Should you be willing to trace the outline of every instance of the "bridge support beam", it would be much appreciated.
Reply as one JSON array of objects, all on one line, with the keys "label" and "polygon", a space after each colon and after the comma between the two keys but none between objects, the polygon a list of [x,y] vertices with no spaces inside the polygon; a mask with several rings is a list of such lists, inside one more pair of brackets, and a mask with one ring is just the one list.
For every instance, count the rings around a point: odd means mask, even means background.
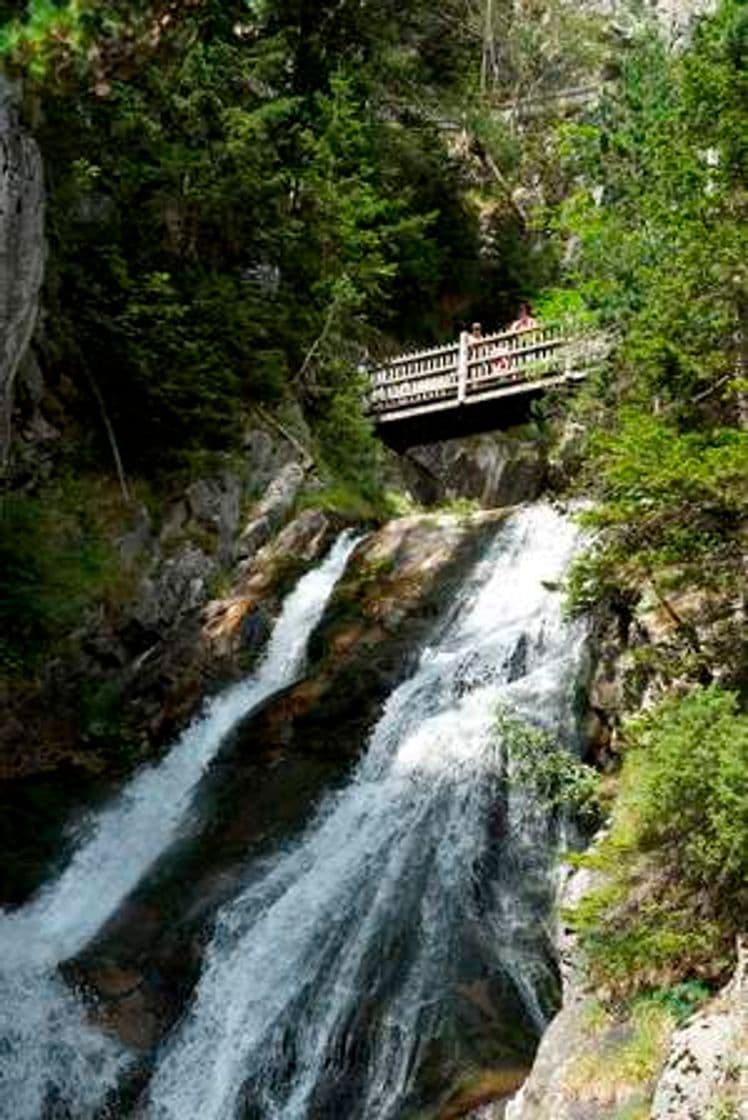
[{"label": "bridge support beam", "polygon": [[458,366],[458,382],[457,401],[458,405],[463,404],[466,398],[467,390],[468,371],[469,345],[470,337],[467,331],[463,331],[460,335],[459,343]]}]

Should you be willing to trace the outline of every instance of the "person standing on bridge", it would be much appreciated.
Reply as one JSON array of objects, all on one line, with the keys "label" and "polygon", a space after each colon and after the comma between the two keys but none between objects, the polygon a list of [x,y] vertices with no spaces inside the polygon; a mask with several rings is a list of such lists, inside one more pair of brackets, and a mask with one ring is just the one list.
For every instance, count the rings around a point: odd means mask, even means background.
[{"label": "person standing on bridge", "polygon": [[[480,322],[473,322],[468,335],[468,342],[469,348],[480,345],[484,340],[482,325]],[[487,361],[476,362],[471,367],[471,374],[474,379],[480,379],[486,377],[489,372],[489,365]],[[470,349],[469,351],[471,357],[477,357]]]},{"label": "person standing on bridge", "polygon": [[530,306],[527,302],[520,303],[518,316],[512,323],[510,327],[510,331],[522,331],[531,329],[539,326],[538,321],[532,314]]}]

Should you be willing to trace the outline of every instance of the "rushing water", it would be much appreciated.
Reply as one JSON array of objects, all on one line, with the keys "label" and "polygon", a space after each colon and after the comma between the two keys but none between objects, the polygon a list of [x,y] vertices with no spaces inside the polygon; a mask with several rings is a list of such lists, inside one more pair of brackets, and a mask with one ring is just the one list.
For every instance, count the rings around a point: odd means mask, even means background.
[{"label": "rushing water", "polygon": [[327,798],[301,838],[255,868],[249,884],[218,916],[195,997],[176,1033],[164,1046],[143,1107],[150,1120],[393,1120],[416,1110],[430,1063],[446,1067],[465,1045],[469,1006],[486,1005],[486,991],[501,1009],[496,1031],[503,1034],[508,1060],[526,1061],[552,1007],[554,978],[545,929],[552,884],[552,826],[527,792],[505,781],[507,758],[494,726],[499,703],[552,730],[573,747],[573,705],[584,635],[561,617],[558,593],[550,589],[563,574],[576,545],[576,529],[549,507],[541,505],[514,514],[466,585],[440,635],[422,655],[415,673],[391,694],[363,758],[345,789]]},{"label": "rushing water", "polygon": [[211,700],[202,716],[189,727],[159,764],[143,769],[111,806],[90,821],[66,870],[21,910],[0,915],[0,1116],[5,1120],[38,1120],[44,1111],[81,1120],[93,1114],[107,1088],[114,1085],[127,1058],[118,1046],[87,1023],[75,996],[56,975],[57,965],[81,951],[126,898],[152,864],[178,836],[199,780],[228,732],[241,718],[279,689],[293,682],[302,668],[307,642],[356,543],[349,533],[343,534],[322,565],[302,578],[284,604],[264,658],[255,674]]}]

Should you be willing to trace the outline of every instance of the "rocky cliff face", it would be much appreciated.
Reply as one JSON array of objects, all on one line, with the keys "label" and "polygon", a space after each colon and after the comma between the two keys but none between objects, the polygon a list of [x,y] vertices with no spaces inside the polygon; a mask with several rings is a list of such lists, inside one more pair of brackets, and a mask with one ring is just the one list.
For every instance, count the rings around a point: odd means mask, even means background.
[{"label": "rocky cliff face", "polygon": [[645,4],[635,5],[629,0],[588,0],[587,7],[618,24],[627,24],[632,20],[640,20],[643,14],[652,14],[670,43],[676,44],[687,39],[691,28],[698,17],[713,11],[716,6],[716,0],[645,0]]},{"label": "rocky cliff face", "polygon": [[[747,955],[745,947],[739,949],[737,970],[729,983],[710,1001],[676,1030],[664,1017],[644,1023],[649,1045],[655,1052],[652,1070],[646,1069],[643,1059],[633,1060],[642,1026],[631,1019],[618,1020],[606,1015],[586,981],[584,964],[574,937],[563,925],[557,933],[565,1001],[543,1038],[529,1079],[509,1106],[491,1106],[474,1115],[473,1120],[617,1120],[741,1120],[748,1115],[748,991],[746,980]],[[574,906],[595,884],[590,870],[577,870],[561,891],[561,908]]]},{"label": "rocky cliff face", "polygon": [[[293,446],[258,427],[247,432],[243,468],[196,480],[155,519],[145,507],[133,508],[128,530],[113,542],[127,590],[119,602],[96,605],[83,616],[63,649],[50,656],[32,680],[0,679],[0,703],[6,716],[0,728],[0,781],[53,771],[66,764],[91,772],[118,766],[110,740],[122,733],[139,760],[175,733],[194,712],[204,696],[248,667],[267,634],[270,619],[290,581],[315,561],[340,526],[319,511],[306,510],[294,516],[296,499],[306,475]],[[85,694],[107,698],[107,734],[93,737],[86,731]]]},{"label": "rocky cliff face", "polygon": [[738,963],[732,979],[714,999],[673,1034],[664,1068],[658,1082],[652,1105],[651,1120],[699,1120],[703,1117],[710,1117],[743,1120],[748,1116],[748,944],[744,942],[738,946]]},{"label": "rocky cliff face", "polygon": [[401,458],[404,484],[418,500],[426,504],[464,499],[472,501],[487,509],[534,500],[541,493],[547,478],[548,469],[545,446],[537,436],[529,437],[519,431],[507,431],[457,438],[410,448]]},{"label": "rocky cliff face", "polygon": [[677,39],[685,33],[696,18],[713,10],[716,6],[715,0],[655,0],[654,7],[660,24],[671,37]]},{"label": "rocky cliff face", "polygon": [[18,106],[19,90],[0,73],[0,466],[4,464],[8,454],[14,381],[28,348],[39,310],[39,295],[43,278],[46,253],[44,237],[44,185],[41,155],[34,139],[21,125]]}]

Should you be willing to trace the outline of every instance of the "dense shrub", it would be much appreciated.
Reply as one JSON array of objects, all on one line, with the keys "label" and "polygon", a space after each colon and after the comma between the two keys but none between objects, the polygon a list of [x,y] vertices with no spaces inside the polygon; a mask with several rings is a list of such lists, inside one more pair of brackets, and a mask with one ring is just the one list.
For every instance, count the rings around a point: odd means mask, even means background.
[{"label": "dense shrub", "polygon": [[638,841],[644,852],[653,848],[662,851],[694,889],[708,892],[723,906],[745,895],[748,878],[748,717],[739,714],[735,696],[713,687],[695,691],[684,698],[671,697],[656,709],[629,724],[627,732],[631,742],[628,765],[637,770]]},{"label": "dense shrub", "polygon": [[563,812],[571,814],[587,827],[598,824],[601,816],[598,775],[592,767],[582,762],[547,732],[524,721],[511,710],[501,706],[496,717],[496,733],[509,778],[512,782],[532,790],[539,801],[549,812]]},{"label": "dense shrub", "polygon": [[744,118],[748,48],[748,9],[738,0],[722,0],[715,14],[700,21],[690,48],[673,53],[652,28],[640,33],[616,58],[618,73],[586,120],[564,126],[561,149],[578,186],[561,206],[558,221],[565,244],[572,237],[575,250],[567,256],[567,282],[613,345],[610,359],[577,398],[574,408],[588,434],[582,469],[574,476],[599,503],[586,520],[601,531],[591,552],[577,565],[571,580],[572,601],[583,606],[601,598],[632,602],[647,581],[657,583],[664,568],[681,565],[684,584],[707,586],[733,596],[742,588],[742,527],[748,508],[748,433],[739,424],[740,395],[748,388],[742,368],[748,319],[748,257],[745,180],[748,163]]},{"label": "dense shrub", "polygon": [[627,746],[619,794],[610,831],[586,861],[604,873],[604,884],[590,893],[570,916],[578,928],[596,979],[614,990],[627,991],[675,983],[693,975],[717,980],[729,969],[735,935],[741,930],[748,908],[748,716],[739,712],[735,696],[716,687],[697,689],[682,697],[671,697],[626,727]]},{"label": "dense shrub", "polygon": [[573,607],[584,607],[606,595],[633,595],[660,572],[675,565],[686,566],[691,581],[733,594],[740,587],[742,568],[741,528],[748,511],[748,432],[723,426],[699,430],[683,430],[671,420],[638,409],[622,408],[607,430],[593,431],[588,444],[587,477],[600,500],[582,519],[591,529],[602,530],[592,548],[574,565],[569,578],[570,601]]},{"label": "dense shrub", "polygon": [[81,624],[85,610],[109,597],[114,601],[127,590],[128,574],[121,569],[111,542],[112,534],[126,525],[126,514],[114,484],[100,479],[67,479],[47,487],[34,496],[7,494],[0,497],[0,672],[24,672],[36,669],[40,658],[54,653],[58,642]]}]

